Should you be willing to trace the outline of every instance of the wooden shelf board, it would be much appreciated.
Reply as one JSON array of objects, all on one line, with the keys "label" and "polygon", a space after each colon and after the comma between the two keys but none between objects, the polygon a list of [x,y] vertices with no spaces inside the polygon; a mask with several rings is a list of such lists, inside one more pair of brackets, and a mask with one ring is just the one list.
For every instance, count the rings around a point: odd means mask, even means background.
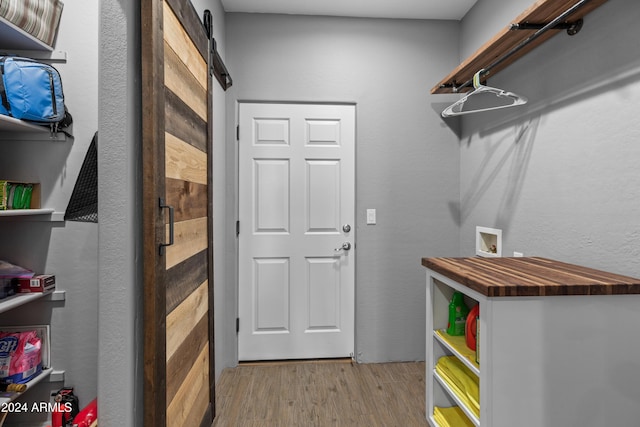
[{"label": "wooden shelf board", "polygon": [[[482,46],[477,51],[458,66],[447,76],[431,89],[431,94],[454,93],[453,87],[448,85],[461,85],[472,79],[477,72],[487,67],[517,46],[536,32],[536,30],[511,30],[508,25]],[[580,1],[581,0],[538,0],[530,7],[509,24],[520,23],[547,24]],[[565,30],[549,30],[506,60],[492,69],[490,74],[484,77],[489,77],[496,74],[559,32],[565,32]],[[579,9],[568,18],[566,22],[575,22],[608,1],[606,0],[592,0]],[[459,92],[466,92],[474,88],[472,86],[468,86],[459,90]]]}]

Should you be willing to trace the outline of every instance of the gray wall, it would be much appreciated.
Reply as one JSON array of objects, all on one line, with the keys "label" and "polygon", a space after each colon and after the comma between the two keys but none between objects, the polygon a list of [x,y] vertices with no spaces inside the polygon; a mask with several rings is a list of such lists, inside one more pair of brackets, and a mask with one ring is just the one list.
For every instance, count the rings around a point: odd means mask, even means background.
[{"label": "gray wall", "polygon": [[[463,136],[460,143],[461,197],[458,208],[461,214],[460,246],[462,255],[474,255],[475,225],[497,227],[503,230],[503,255],[511,255],[515,249],[529,256],[543,256],[640,277],[640,174],[637,169],[640,156],[640,28],[633,22],[640,13],[640,3],[634,0],[618,0],[607,3],[586,17],[584,29],[574,37],[561,33],[489,81],[489,85],[504,88],[529,97],[529,104],[516,109],[466,116],[463,122]],[[505,16],[495,14],[497,0],[483,0],[464,18],[462,31],[466,45],[475,44],[473,34],[480,34],[484,26],[501,28],[521,11]],[[461,51],[469,53],[476,49],[463,46]],[[530,2],[522,0],[519,9],[524,9]]]},{"label": "gray wall", "polygon": [[[421,256],[458,255],[458,224],[448,205],[458,199],[458,141],[455,134],[439,117],[439,104],[448,100],[429,95],[429,89],[458,63],[458,22],[389,20],[228,13],[226,43],[228,64],[234,79],[234,85],[227,94],[227,147],[236,147],[234,132],[238,101],[354,102],[357,110],[357,166],[356,337],[357,358],[361,363],[404,360],[424,360],[425,336],[425,298],[424,269],[420,264]],[[236,179],[235,158],[228,151],[227,182],[232,183]],[[365,225],[366,208],[377,208],[377,225]],[[237,205],[234,189],[233,204]]]},{"label": "gray wall", "polygon": [[139,6],[127,0],[105,0],[100,2],[99,73],[99,122],[100,142],[98,146],[99,172],[99,237],[98,264],[99,284],[98,330],[99,347],[98,364],[98,394],[101,426],[142,426],[142,302],[141,229],[141,200],[139,196],[141,187],[140,122],[140,28]]}]

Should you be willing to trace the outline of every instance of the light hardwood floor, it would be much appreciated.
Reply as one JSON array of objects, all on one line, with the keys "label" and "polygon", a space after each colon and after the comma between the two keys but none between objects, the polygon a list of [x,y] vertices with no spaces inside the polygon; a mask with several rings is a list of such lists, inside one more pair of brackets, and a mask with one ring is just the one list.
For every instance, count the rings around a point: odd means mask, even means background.
[{"label": "light hardwood floor", "polygon": [[371,364],[353,364],[348,360],[334,361],[302,362],[284,362],[265,364],[242,365],[223,371],[216,388],[217,415],[214,427],[237,427],[344,426],[391,427],[428,426],[425,417],[425,366],[423,362]]}]

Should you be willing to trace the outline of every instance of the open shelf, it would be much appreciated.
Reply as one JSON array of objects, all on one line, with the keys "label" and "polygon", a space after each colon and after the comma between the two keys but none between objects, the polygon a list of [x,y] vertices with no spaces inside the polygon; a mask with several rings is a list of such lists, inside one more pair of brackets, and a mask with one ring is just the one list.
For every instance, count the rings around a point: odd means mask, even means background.
[{"label": "open shelf", "polygon": [[473,372],[475,375],[480,376],[480,368],[479,364],[475,362],[475,352],[467,347],[464,336],[451,336],[442,330],[435,330],[433,333],[434,338],[444,346]]},{"label": "open shelf", "polygon": [[[512,29],[512,25],[508,25],[499,32],[431,89],[432,94],[463,92],[473,89],[472,84],[456,91],[457,87],[472,80],[474,75],[479,71],[485,69],[499,59],[505,56],[535,33],[537,29]],[[566,11],[578,4],[582,0],[538,0],[520,15],[513,20],[512,24],[546,24],[551,22]],[[490,74],[486,74],[485,78],[494,75],[562,30],[558,29],[550,29],[497,65],[492,68]],[[608,0],[587,0],[587,2],[568,17],[566,23],[572,23],[577,21],[606,2]]]},{"label": "open shelf", "polygon": [[45,298],[51,301],[60,301],[65,300],[66,294],[64,290],[51,290],[43,293],[19,293],[0,300],[0,313],[2,313],[36,300],[43,298]]},{"label": "open shelf", "polygon": [[480,421],[478,417],[474,412],[469,409],[465,403],[460,399],[456,393],[440,375],[434,370],[432,375],[444,390],[456,403],[468,417],[476,427],[480,427]]},{"label": "open shelf", "polygon": [[0,114],[0,131],[9,132],[26,132],[46,135],[50,133],[50,129],[45,126],[41,126],[29,123],[15,118]]},{"label": "open shelf", "polygon": [[0,210],[0,217],[26,216],[43,215],[48,215],[54,213],[54,209],[48,208],[44,208],[40,209],[16,209]]},{"label": "open shelf", "polygon": [[0,37],[3,49],[12,50],[27,50],[48,51],[52,51],[53,48],[25,31],[3,17],[0,17]]},{"label": "open shelf", "polygon": [[52,133],[49,127],[34,124],[8,116],[0,114],[0,141],[8,141],[12,140],[27,141],[31,140],[40,141],[66,141],[67,137],[64,132],[60,131]]},{"label": "open shelf", "polygon": [[51,375],[53,368],[47,368],[42,370],[42,372],[27,383],[26,382],[27,388],[24,392],[0,392],[0,405],[2,405],[14,401],[25,393],[29,391],[29,389],[42,381]]}]

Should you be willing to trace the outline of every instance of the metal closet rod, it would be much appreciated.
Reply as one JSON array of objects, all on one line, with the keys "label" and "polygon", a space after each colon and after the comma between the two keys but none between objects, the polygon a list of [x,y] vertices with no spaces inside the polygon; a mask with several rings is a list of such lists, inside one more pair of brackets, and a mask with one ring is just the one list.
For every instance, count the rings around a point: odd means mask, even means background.
[{"label": "metal closet rod", "polygon": [[[570,15],[592,0],[580,0],[580,1],[567,10],[550,22],[546,24],[532,35],[518,44],[508,52],[485,68],[480,73],[480,77],[489,74],[491,70],[502,63],[513,55],[520,51],[524,47],[538,38],[549,30],[553,29],[566,20]],[[454,86],[454,92],[458,91],[462,88],[469,86],[473,84],[473,78],[458,87]],[[516,29],[519,24],[515,24],[517,26],[510,29]]]}]

